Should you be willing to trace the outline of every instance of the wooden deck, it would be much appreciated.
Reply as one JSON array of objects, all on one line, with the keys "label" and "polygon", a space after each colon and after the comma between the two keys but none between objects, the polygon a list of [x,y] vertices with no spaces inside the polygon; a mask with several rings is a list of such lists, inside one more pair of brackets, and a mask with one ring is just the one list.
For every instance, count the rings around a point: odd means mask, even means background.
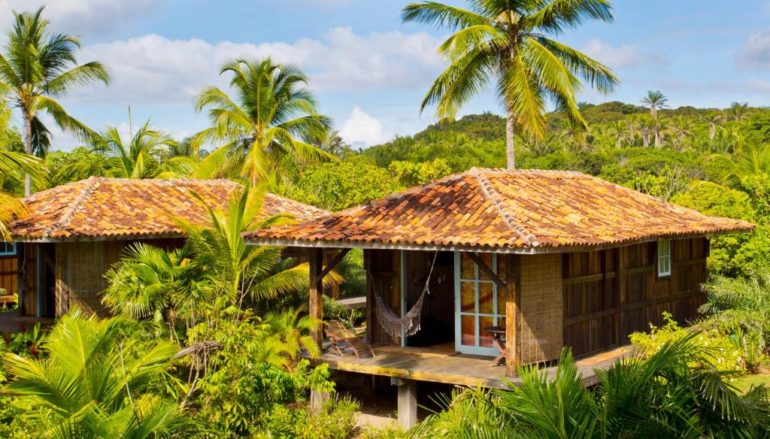
[{"label": "wooden deck", "polygon": [[[340,356],[332,352],[326,352],[317,360],[329,365],[334,370],[405,379],[475,387],[507,389],[509,383],[521,382],[515,377],[505,377],[505,366],[491,366],[491,358],[457,354],[452,343],[428,348],[419,348],[388,346],[374,346],[375,358],[357,358],[351,354]],[[628,345],[604,352],[578,360],[577,365],[583,377],[583,383],[587,386],[597,384],[597,379],[593,369],[606,369],[619,359],[629,354],[632,350]],[[549,367],[544,370],[551,376],[555,375],[556,367]]]},{"label": "wooden deck", "polygon": [[7,334],[27,331],[32,329],[36,323],[40,323],[44,327],[53,325],[54,319],[25,316],[21,316],[17,311],[4,311],[0,313],[0,334]]}]

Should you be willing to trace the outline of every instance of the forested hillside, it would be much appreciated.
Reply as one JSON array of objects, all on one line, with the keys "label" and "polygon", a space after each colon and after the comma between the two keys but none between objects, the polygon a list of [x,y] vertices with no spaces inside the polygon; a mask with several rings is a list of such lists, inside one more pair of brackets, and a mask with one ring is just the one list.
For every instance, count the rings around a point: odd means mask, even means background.
[{"label": "forested hillside", "polygon": [[[541,142],[518,137],[516,149],[518,168],[561,169],[582,171],[707,213],[750,220],[760,225],[759,231],[752,236],[715,238],[712,251],[712,264],[716,271],[731,275],[748,274],[770,263],[770,238],[766,224],[770,206],[770,109],[750,107],[737,103],[726,109],[699,109],[691,107],[658,110],[656,118],[646,107],[614,102],[599,105],[581,104],[582,113],[589,124],[588,132],[573,131],[559,112],[550,114],[547,135]],[[399,137],[390,142],[357,152],[339,148],[340,161],[319,164],[296,170],[296,174],[283,189],[287,195],[333,210],[342,209],[391,192],[474,167],[505,167],[505,120],[492,114],[466,116],[456,121],[436,124],[413,136]]]}]

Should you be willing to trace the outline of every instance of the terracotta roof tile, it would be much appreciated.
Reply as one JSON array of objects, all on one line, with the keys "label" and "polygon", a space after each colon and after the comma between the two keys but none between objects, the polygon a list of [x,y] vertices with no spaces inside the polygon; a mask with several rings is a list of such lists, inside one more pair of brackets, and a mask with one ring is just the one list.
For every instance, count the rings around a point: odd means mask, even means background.
[{"label": "terracotta roof tile", "polygon": [[[196,224],[208,224],[209,218],[205,208],[192,192],[196,193],[209,205],[216,208],[223,208],[236,191],[241,191],[241,185],[228,180],[151,180],[115,179],[92,177],[88,179],[63,185],[34,194],[25,200],[28,214],[12,224],[12,233],[19,241],[53,240],[102,239],[108,238],[125,239],[147,237],[170,237],[181,236],[183,232],[177,225],[177,218]],[[291,214],[299,221],[306,221],[329,213],[323,210],[272,194],[266,194],[263,211],[265,217],[283,213]]]},{"label": "terracotta roof tile", "polygon": [[562,171],[475,169],[351,209],[294,225],[276,227],[247,234],[247,238],[254,243],[306,246],[344,246],[377,247],[384,243],[394,248],[428,247],[435,248],[482,248],[506,251],[534,251],[568,247],[591,247],[615,245],[665,237],[694,236],[753,229],[754,225],[743,221],[707,216],[695,211],[670,204],[659,199],[582,173]]}]

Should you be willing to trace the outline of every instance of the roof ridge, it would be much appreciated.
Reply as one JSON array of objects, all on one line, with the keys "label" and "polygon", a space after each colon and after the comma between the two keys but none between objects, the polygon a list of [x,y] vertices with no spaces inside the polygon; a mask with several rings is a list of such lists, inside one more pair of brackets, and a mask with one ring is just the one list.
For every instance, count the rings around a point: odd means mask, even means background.
[{"label": "roof ridge", "polygon": [[226,178],[207,179],[185,178],[169,178],[171,179],[157,178],[139,179],[116,177],[101,177],[93,176],[86,179],[89,180],[93,179],[101,181],[119,183],[146,184],[153,184],[166,185],[174,183],[194,183],[211,185],[224,183],[234,185],[243,186],[242,184]]},{"label": "roof ridge", "polygon": [[519,224],[514,217],[505,211],[500,194],[493,188],[491,183],[483,173],[474,168],[470,172],[476,179],[479,184],[486,199],[494,204],[509,229],[525,242],[528,246],[540,246],[536,236],[532,234]]},{"label": "roof ridge", "polygon": [[53,233],[58,230],[64,229],[70,222],[80,206],[93,192],[102,180],[101,177],[92,176],[87,179],[85,186],[79,196],[74,200],[72,204],[64,213],[59,221],[53,224],[47,229],[42,232],[42,237],[47,238]]}]

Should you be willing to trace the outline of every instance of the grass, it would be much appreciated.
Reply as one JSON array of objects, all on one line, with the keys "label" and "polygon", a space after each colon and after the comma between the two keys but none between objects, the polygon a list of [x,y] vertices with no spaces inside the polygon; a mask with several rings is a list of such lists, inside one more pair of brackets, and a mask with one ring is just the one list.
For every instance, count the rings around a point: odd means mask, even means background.
[{"label": "grass", "polygon": [[742,392],[746,392],[753,386],[757,386],[763,384],[768,387],[770,387],[770,371],[765,371],[760,373],[748,375],[737,379],[734,383]]}]

